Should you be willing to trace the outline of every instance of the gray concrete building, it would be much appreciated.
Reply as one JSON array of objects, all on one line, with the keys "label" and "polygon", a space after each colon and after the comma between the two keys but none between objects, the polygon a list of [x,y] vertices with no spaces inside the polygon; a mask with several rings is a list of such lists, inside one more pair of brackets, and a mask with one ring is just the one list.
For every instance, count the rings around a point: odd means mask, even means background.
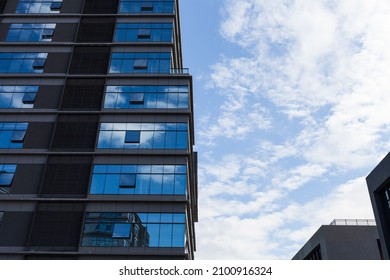
[{"label": "gray concrete building", "polygon": [[367,183],[374,214],[378,229],[379,237],[381,241],[384,258],[388,260],[390,256],[390,152],[372,171],[366,178]]},{"label": "gray concrete building", "polygon": [[293,260],[378,260],[383,259],[383,254],[380,245],[377,229],[374,220],[335,220],[329,225],[322,225],[317,231],[297,253],[293,258]]},{"label": "gray concrete building", "polygon": [[193,259],[195,248],[195,223],[197,219],[197,158],[194,149],[194,131],[192,78],[183,66],[178,0],[0,0],[0,259]]}]

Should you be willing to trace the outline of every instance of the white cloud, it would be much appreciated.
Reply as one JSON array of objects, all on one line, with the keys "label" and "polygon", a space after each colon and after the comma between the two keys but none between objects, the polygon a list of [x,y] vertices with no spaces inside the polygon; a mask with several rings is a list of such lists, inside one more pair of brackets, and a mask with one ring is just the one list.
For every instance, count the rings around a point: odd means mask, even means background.
[{"label": "white cloud", "polygon": [[[334,219],[358,219],[373,218],[372,210],[369,206],[367,189],[363,177],[345,183],[334,189],[327,195],[302,204],[292,202],[282,206],[280,199],[284,196],[278,191],[274,190],[260,194],[254,194],[253,198],[260,198],[252,203],[245,203],[237,201],[213,199],[206,201],[201,197],[200,207],[201,211],[200,222],[197,228],[197,237],[198,249],[196,255],[198,259],[290,259],[297,252],[322,224],[328,224]],[[271,209],[264,210],[275,203],[279,204]],[[243,209],[251,217],[243,217]]]},{"label": "white cloud", "polygon": [[[388,49],[390,42],[390,2],[383,0],[347,0],[343,1],[319,0],[308,1],[302,0],[230,0],[224,2],[224,18],[221,24],[221,36],[242,48],[241,54],[223,54],[219,63],[211,66],[210,89],[218,95],[219,105],[204,119],[198,135],[201,144],[215,144],[204,149],[216,149],[209,159],[201,158],[200,167],[201,220],[198,231],[199,258],[289,258],[314,232],[320,225],[329,223],[336,218],[372,218],[372,213],[363,176],[390,150],[390,115],[387,110],[390,106],[390,53]],[[316,185],[325,181],[329,184],[336,182],[333,188],[328,186],[325,196],[313,198]],[[294,196],[295,192],[310,191],[312,187],[313,193],[309,200]],[[224,145],[222,150],[217,144],[222,138]],[[234,242],[235,246],[225,246],[229,240]],[[208,236],[216,236],[211,241]]]}]

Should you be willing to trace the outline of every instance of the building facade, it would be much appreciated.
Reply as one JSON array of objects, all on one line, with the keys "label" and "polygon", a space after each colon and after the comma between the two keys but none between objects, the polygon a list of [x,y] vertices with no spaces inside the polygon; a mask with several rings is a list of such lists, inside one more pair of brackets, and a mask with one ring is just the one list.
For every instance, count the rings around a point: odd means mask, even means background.
[{"label": "building facade", "polygon": [[374,220],[335,220],[329,225],[322,225],[317,231],[297,253],[293,258],[293,260],[379,260],[383,259],[383,253],[381,249],[380,243],[376,226]]},{"label": "building facade", "polygon": [[382,246],[383,253],[386,260],[390,259],[390,152],[372,171],[366,178],[366,180],[375,218],[377,223],[378,231]]},{"label": "building facade", "polygon": [[183,68],[178,0],[0,0],[0,51],[0,259],[194,259],[195,233],[194,224],[197,220],[197,156],[193,150],[194,138],[192,76]]}]

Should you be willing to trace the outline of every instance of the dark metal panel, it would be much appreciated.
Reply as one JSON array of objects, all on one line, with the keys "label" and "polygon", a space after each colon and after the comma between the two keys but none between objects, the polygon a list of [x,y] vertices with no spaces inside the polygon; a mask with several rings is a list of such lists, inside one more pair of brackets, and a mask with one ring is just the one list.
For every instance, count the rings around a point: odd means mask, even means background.
[{"label": "dark metal panel", "polygon": [[15,12],[16,8],[18,4],[18,1],[14,0],[15,1],[0,0],[0,12],[3,13],[10,13]]},{"label": "dark metal panel", "polygon": [[30,149],[49,149],[52,134],[54,123],[48,122],[30,122],[23,142],[23,148]]},{"label": "dark metal panel", "polygon": [[66,73],[70,57],[70,53],[49,53],[45,63],[44,69],[44,73]]},{"label": "dark metal panel", "polygon": [[83,11],[83,14],[115,14],[117,13],[119,0],[113,0],[109,1],[105,0],[85,0]]},{"label": "dark metal panel", "polygon": [[53,156],[49,158],[45,173],[41,194],[42,197],[86,197],[88,189],[88,186],[91,169],[92,157],[88,156]]},{"label": "dark metal panel", "polygon": [[60,115],[57,124],[52,145],[52,150],[94,150],[95,146],[95,142],[98,126],[98,115]]},{"label": "dark metal panel", "polygon": [[39,203],[34,220],[28,245],[30,250],[57,251],[77,251],[79,242],[83,216],[84,214],[84,203]]},{"label": "dark metal panel", "polygon": [[28,235],[30,225],[32,220],[33,212],[5,212],[3,218],[2,223],[0,227],[0,246],[26,246]]},{"label": "dark metal panel", "polygon": [[6,23],[2,23],[0,26],[0,41],[4,42],[7,36],[9,28],[10,28],[10,24]]},{"label": "dark metal panel", "polygon": [[37,109],[56,109],[58,108],[63,86],[42,85],[40,85],[39,88],[34,104],[34,108]]},{"label": "dark metal panel", "polygon": [[103,96],[104,90],[105,79],[68,79],[66,83],[63,97],[61,107],[62,110],[100,110]]},{"label": "dark metal panel", "polygon": [[77,28],[77,24],[71,23],[65,23],[67,24],[61,23],[57,23],[53,37],[52,41],[55,42],[73,42],[74,40]]},{"label": "dark metal panel", "polygon": [[70,74],[106,74],[108,66],[109,59],[110,53],[110,47],[75,47],[69,71]]},{"label": "dark metal panel", "polygon": [[[109,43],[112,42],[115,26],[115,17],[87,17],[81,19],[78,33],[76,42],[105,42]],[[105,2],[110,2],[109,0]]]},{"label": "dark metal panel", "polygon": [[34,194],[38,193],[39,188],[43,172],[44,166],[43,164],[18,164],[11,188],[11,194]]},{"label": "dark metal panel", "polygon": [[83,1],[77,0],[66,0],[65,2],[64,0],[61,9],[61,14],[66,13],[78,13],[80,12],[82,7]]}]

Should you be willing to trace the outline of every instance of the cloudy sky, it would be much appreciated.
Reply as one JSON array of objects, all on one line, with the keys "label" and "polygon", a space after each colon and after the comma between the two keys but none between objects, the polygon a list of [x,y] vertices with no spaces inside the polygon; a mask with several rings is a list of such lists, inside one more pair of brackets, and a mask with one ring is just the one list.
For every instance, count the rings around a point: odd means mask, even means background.
[{"label": "cloudy sky", "polygon": [[390,150],[390,1],[386,0],[181,0],[181,17],[184,61],[194,78],[196,126],[196,148],[199,153],[199,202],[200,220],[197,226],[197,259],[291,259],[322,224],[328,224],[334,219],[374,218],[364,178]]}]

